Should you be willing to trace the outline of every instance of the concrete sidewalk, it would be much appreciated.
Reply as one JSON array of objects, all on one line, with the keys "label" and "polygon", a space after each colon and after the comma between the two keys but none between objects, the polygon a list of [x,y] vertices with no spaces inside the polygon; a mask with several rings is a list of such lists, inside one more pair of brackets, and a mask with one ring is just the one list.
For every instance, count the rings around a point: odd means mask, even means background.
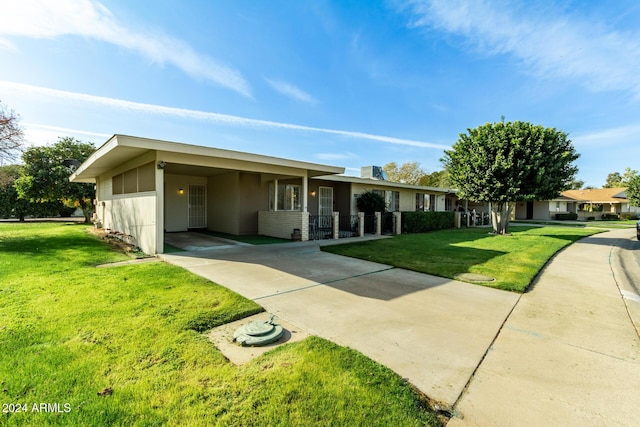
[{"label": "concrete sidewalk", "polygon": [[523,295],[506,322],[455,408],[459,416],[449,422],[448,427],[473,426],[636,426],[640,421],[640,342],[626,306],[640,303],[623,297],[613,274],[610,259],[621,239],[631,239],[636,230],[616,230],[583,239],[560,252],[545,268],[530,291]]},{"label": "concrete sidewalk", "polygon": [[317,242],[293,243],[165,254],[162,258],[227,287],[256,302],[281,319],[305,331],[355,349],[398,373],[431,398],[449,407],[457,400],[518,298],[516,294],[399,269],[384,265],[321,252]]}]

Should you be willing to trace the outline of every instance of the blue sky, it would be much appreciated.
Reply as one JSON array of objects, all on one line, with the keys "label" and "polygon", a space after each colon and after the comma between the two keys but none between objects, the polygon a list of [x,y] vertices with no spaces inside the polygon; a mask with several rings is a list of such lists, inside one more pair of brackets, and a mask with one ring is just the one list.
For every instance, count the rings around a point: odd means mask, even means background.
[{"label": "blue sky", "polygon": [[439,160],[461,133],[487,122],[522,120],[567,131],[580,155],[578,178],[593,186],[602,187],[608,173],[640,168],[640,3],[634,0],[594,1],[296,1],[184,1],[0,0],[0,101],[20,114],[30,144],[54,143],[59,136],[73,136],[100,146],[112,134],[119,133],[237,150],[347,167],[347,174],[358,175],[360,166],[418,161],[428,173],[442,168]]}]

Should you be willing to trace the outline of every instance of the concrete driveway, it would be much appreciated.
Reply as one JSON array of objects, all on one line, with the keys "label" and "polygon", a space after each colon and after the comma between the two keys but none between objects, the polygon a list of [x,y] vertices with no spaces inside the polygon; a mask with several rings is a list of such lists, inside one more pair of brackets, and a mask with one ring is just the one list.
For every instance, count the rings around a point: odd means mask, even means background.
[{"label": "concrete driveway", "polygon": [[297,327],[341,345],[351,347],[395,371],[427,395],[448,407],[456,402],[519,298],[516,294],[422,274],[374,263],[321,252],[317,242],[298,242],[290,244],[232,247],[161,255],[163,259],[227,287],[260,304],[269,312]]}]

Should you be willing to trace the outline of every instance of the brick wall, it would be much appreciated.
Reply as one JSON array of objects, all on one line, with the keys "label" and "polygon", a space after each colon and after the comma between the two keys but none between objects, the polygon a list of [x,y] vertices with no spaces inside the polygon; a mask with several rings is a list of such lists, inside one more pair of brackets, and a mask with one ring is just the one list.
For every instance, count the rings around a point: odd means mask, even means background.
[{"label": "brick wall", "polygon": [[303,241],[308,240],[308,213],[297,211],[260,211],[258,214],[258,233],[262,235],[286,239],[290,239],[294,229],[300,229]]}]

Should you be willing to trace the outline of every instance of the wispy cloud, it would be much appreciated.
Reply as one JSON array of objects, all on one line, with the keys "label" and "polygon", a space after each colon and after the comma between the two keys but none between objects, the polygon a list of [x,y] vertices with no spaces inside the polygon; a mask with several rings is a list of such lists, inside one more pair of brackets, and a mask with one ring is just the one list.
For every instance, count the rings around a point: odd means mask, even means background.
[{"label": "wispy cloud", "polygon": [[181,118],[207,121],[235,127],[271,128],[325,133],[363,140],[371,140],[386,143],[433,149],[449,149],[449,146],[433,143],[353,131],[348,131],[314,127],[294,124],[254,119],[224,114],[155,105],[73,92],[64,91],[19,83],[0,81],[0,90],[13,92],[26,95],[35,95],[52,98],[58,100],[65,100],[103,106],[123,110]]},{"label": "wispy cloud", "polygon": [[508,54],[520,60],[527,71],[544,78],[558,78],[573,79],[591,91],[630,91],[637,99],[640,95],[640,31],[619,31],[604,22],[591,22],[577,15],[568,15],[565,11],[545,3],[545,8],[536,2],[509,2],[481,0],[471,2],[463,0],[411,0],[407,3],[411,14],[410,26],[414,28],[426,28],[464,37],[468,45],[480,52],[491,55]]},{"label": "wispy cloud", "polygon": [[68,136],[80,139],[93,138],[98,138],[101,142],[113,135],[109,134],[99,133],[89,131],[48,125],[28,122],[23,122],[22,125],[25,131],[25,139],[28,143],[39,146],[54,142],[59,138]]},{"label": "wispy cloud", "polygon": [[581,133],[570,136],[573,143],[578,147],[594,146],[603,148],[615,146],[628,147],[633,147],[637,146],[637,139],[640,132],[640,123],[630,125],[599,130]]},{"label": "wispy cloud", "polygon": [[0,14],[0,35],[5,35],[0,40],[0,48],[15,49],[15,45],[6,36],[15,36],[46,39],[67,35],[74,35],[101,40],[134,51],[159,64],[171,64],[192,77],[205,80],[233,90],[247,97],[251,97],[251,88],[239,72],[230,67],[220,64],[207,56],[201,55],[184,42],[164,34],[147,32],[136,29],[130,29],[120,24],[110,11],[99,2],[90,0],[19,0],[5,6]]},{"label": "wispy cloud", "polygon": [[310,104],[315,104],[319,101],[307,93],[295,86],[291,84],[281,81],[276,81],[266,78],[265,77],[265,81],[274,89],[278,92],[294,100]]}]

